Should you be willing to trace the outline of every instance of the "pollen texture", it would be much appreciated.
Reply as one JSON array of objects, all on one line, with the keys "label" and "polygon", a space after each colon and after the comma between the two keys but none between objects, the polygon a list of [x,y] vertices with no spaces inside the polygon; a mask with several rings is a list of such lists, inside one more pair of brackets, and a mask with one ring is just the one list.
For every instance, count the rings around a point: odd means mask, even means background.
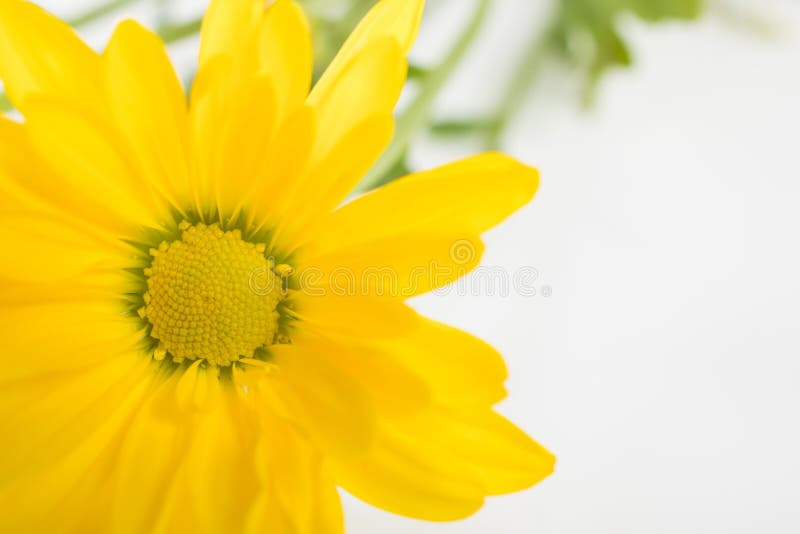
[{"label": "pollen texture", "polygon": [[150,336],[159,342],[153,357],[160,360],[168,356],[177,362],[202,359],[213,365],[226,366],[242,358],[252,358],[257,349],[273,344],[276,336],[279,314],[276,308],[282,298],[281,279],[273,272],[274,264],[264,256],[265,246],[244,241],[239,230],[224,231],[217,225],[210,225],[181,223],[181,240],[161,243],[157,250],[152,250],[153,262],[145,271],[147,290],[144,296],[145,305],[138,313],[151,324]]}]

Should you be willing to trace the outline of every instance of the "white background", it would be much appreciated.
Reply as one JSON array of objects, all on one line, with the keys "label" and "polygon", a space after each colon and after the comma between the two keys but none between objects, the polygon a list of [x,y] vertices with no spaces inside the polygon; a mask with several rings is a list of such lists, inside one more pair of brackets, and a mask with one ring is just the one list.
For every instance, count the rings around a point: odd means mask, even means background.
[{"label": "white background", "polygon": [[[426,297],[417,304],[425,312],[482,336],[504,352],[511,368],[510,397],[500,409],[559,456],[558,473],[534,490],[493,500],[475,517],[457,524],[436,525],[395,518],[346,497],[349,533],[500,534],[799,533],[800,529],[800,257],[800,4],[790,1],[768,0],[743,4],[776,26],[765,36],[711,15],[700,24],[651,27],[627,20],[626,33],[634,45],[636,68],[606,78],[594,109],[584,111],[578,103],[575,84],[567,73],[550,74],[541,81],[506,137],[505,150],[542,169],[543,183],[536,201],[488,236],[487,265],[515,269],[533,265],[553,292],[550,298],[489,295]],[[542,20],[540,1],[498,0],[480,41],[437,106],[439,116],[478,114],[498,98],[524,42]],[[415,56],[434,59],[473,4],[467,0],[451,0],[426,25]],[[414,163],[424,168],[473,152],[473,144],[426,140],[415,146]],[[41,2],[60,13],[76,12],[85,0]],[[192,42],[175,51],[180,63],[193,59]],[[109,34],[108,22],[88,34],[98,44]],[[180,10],[200,12],[203,2],[186,0]]]}]

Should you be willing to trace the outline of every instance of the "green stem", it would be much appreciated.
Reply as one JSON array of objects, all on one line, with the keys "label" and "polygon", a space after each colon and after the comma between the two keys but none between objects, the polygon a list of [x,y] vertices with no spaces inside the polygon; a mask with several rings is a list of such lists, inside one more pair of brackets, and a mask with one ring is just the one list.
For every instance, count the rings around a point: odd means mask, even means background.
[{"label": "green stem", "polygon": [[355,192],[363,192],[371,190],[397,178],[389,173],[400,166],[414,134],[428,123],[432,106],[447,81],[470,47],[480,30],[489,8],[489,0],[479,0],[479,3],[469,24],[443,62],[422,79],[420,91],[414,100],[398,120],[394,140],[379,161],[357,187]]},{"label": "green stem", "polygon": [[67,21],[71,26],[76,27],[84,26],[104,17],[126,6],[134,3],[139,0],[113,0],[109,2],[91,9],[86,12]]},{"label": "green stem", "polygon": [[777,36],[780,32],[778,21],[761,16],[754,11],[747,11],[736,5],[727,0],[718,0],[708,3],[707,9],[734,28],[739,29],[761,38],[771,38]]},{"label": "green stem", "polygon": [[534,82],[548,53],[551,31],[545,31],[544,33],[535,37],[532,41],[520,64],[498,111],[491,123],[487,133],[487,143],[491,149],[495,149],[499,147],[501,136],[518,110],[526,100],[531,86]]},{"label": "green stem", "polygon": [[315,36],[314,51],[314,83],[316,83],[323,74],[345,41],[359,22],[367,12],[375,4],[375,0],[354,0],[345,13],[339,17],[326,16],[322,10],[309,9],[308,13],[311,18]]},{"label": "green stem", "polygon": [[201,18],[197,18],[184,23],[176,24],[171,24],[165,25],[159,28],[157,33],[161,37],[165,44],[170,44],[175,42],[192,36],[196,34],[200,31],[202,23],[202,16]]},{"label": "green stem", "polygon": [[150,0],[156,13],[156,24],[158,28],[164,25],[169,24],[170,19],[171,5],[171,0]]}]

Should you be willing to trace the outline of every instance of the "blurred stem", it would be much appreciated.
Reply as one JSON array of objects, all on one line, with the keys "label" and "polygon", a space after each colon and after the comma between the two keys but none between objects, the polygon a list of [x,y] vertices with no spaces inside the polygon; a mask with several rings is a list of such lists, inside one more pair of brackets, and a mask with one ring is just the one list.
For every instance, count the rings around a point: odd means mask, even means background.
[{"label": "blurred stem", "polygon": [[171,5],[172,4],[171,0],[151,0],[153,4],[154,9],[156,13],[156,23],[157,27],[161,27],[165,25],[169,24],[170,19]]},{"label": "blurred stem", "polygon": [[134,3],[139,0],[113,0],[105,4],[93,8],[67,21],[72,27],[78,27],[89,24],[110,14],[126,6]]},{"label": "blurred stem", "polygon": [[164,42],[166,44],[170,44],[197,34],[200,30],[202,25],[202,18],[197,18],[187,22],[178,24],[166,24],[160,27],[157,32]]},{"label": "blurred stem", "polygon": [[314,41],[314,84],[320,78],[334,57],[357,24],[374,4],[376,0],[353,0],[350,6],[341,16],[333,17],[320,11],[320,7],[314,8],[314,2],[300,2],[307,8],[306,13],[311,18]]},{"label": "blurred stem", "polygon": [[490,122],[490,126],[487,132],[487,143],[492,150],[499,147],[502,135],[518,110],[525,101],[531,87],[535,80],[548,53],[551,33],[547,30],[540,35],[536,35],[532,40],[520,64],[498,111],[494,119]]},{"label": "blurred stem", "polygon": [[762,38],[770,38],[774,37],[780,33],[779,24],[775,21],[761,16],[753,10],[744,10],[740,7],[726,0],[715,0],[708,3],[707,9],[724,21],[734,27]]},{"label": "blurred stem", "polygon": [[403,162],[413,135],[430,121],[430,112],[436,98],[480,31],[489,9],[490,0],[479,0],[471,20],[448,55],[440,65],[423,76],[420,80],[420,92],[398,120],[394,140],[379,161],[357,187],[356,192],[365,192],[385,184],[399,177],[392,174],[393,169],[403,168]]}]

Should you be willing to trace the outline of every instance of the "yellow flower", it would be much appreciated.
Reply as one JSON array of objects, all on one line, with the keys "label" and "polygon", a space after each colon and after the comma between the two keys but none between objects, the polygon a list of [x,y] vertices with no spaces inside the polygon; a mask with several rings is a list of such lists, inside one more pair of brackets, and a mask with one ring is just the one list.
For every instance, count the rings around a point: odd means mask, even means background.
[{"label": "yellow flower", "polygon": [[486,497],[516,491],[540,481],[552,471],[553,457],[491,408],[505,396],[503,359],[490,347],[467,334],[416,315],[404,300],[451,282],[478,264],[481,248],[479,235],[531,199],[538,184],[536,171],[499,154],[487,154],[407,177],[341,206],[349,193],[387,145],[393,133],[392,111],[405,82],[406,60],[423,11],[423,0],[383,0],[366,16],[310,93],[312,65],[309,30],[301,9],[291,0],[213,0],[203,26],[199,70],[188,102],[159,38],[133,21],[120,24],[102,55],[89,50],[65,24],[23,0],[0,0],[0,79],[25,122],[0,119],[0,203],[2,364],[0,370],[0,527],[5,532],[202,532],[336,533],[344,530],[337,486],[378,507],[411,517],[441,521],[463,518],[478,510]]}]

